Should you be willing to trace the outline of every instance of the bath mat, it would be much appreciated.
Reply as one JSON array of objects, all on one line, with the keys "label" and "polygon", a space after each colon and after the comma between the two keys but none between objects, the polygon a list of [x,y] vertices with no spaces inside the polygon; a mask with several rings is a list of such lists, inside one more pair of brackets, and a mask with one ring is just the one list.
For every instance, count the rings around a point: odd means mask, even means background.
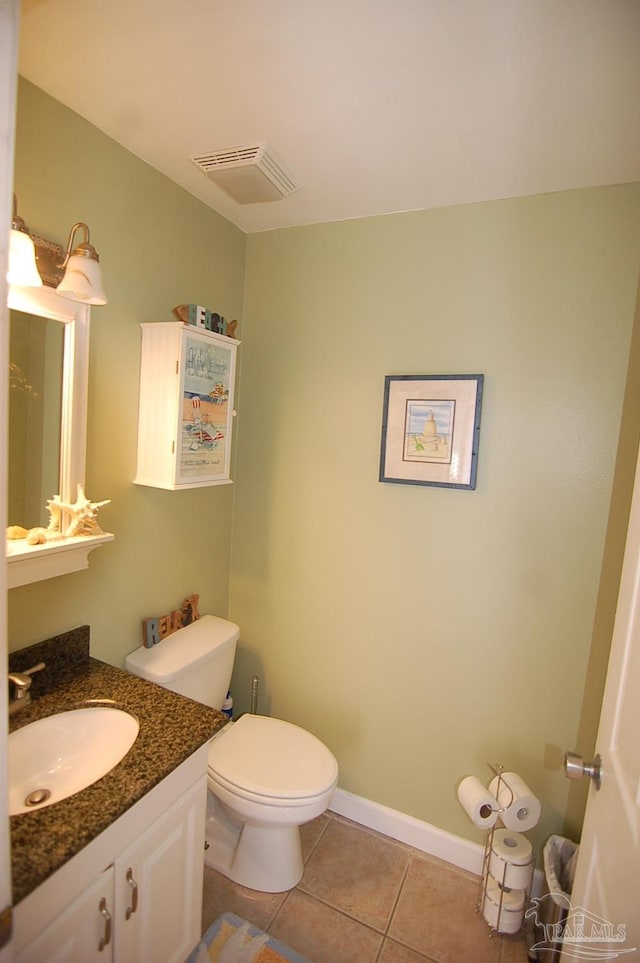
[{"label": "bath mat", "polygon": [[230,913],[224,913],[209,928],[198,945],[185,963],[313,963],[296,952],[241,918]]}]

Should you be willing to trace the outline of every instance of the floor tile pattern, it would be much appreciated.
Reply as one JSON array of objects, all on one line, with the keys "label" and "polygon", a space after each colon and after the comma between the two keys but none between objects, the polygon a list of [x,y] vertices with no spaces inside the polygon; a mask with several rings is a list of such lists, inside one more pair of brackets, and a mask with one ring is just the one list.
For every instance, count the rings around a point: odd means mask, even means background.
[{"label": "floor tile pattern", "polygon": [[264,894],[240,887],[209,868],[205,868],[203,931],[223,912],[234,912],[317,963],[528,963],[523,937],[493,936],[483,918],[476,912],[480,883],[476,876],[329,812],[301,828],[305,866],[303,878],[295,889],[283,894]]}]

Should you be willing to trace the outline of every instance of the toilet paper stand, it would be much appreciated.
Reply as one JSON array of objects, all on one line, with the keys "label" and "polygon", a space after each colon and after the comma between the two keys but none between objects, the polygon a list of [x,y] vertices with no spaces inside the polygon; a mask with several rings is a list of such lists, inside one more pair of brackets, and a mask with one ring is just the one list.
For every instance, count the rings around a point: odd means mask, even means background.
[{"label": "toilet paper stand", "polygon": [[[496,848],[496,831],[499,818],[512,804],[514,796],[512,789],[502,777],[505,768],[501,764],[488,765],[498,779],[495,790],[496,797],[500,797],[503,784],[512,796],[506,806],[502,806],[496,801],[496,807],[493,811],[498,813],[498,819],[486,834],[483,859],[481,887],[478,908],[490,928],[490,937],[494,932],[513,934],[519,931],[524,923],[524,913],[530,894],[535,862],[532,849],[522,834],[514,832],[506,841],[508,845],[498,852]],[[510,844],[515,852],[510,856],[508,850]]]}]

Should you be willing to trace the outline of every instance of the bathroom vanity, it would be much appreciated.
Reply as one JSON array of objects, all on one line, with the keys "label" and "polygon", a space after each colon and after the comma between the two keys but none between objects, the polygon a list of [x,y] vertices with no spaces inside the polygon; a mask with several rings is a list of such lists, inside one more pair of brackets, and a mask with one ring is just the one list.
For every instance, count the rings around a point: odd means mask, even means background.
[{"label": "bathroom vanity", "polygon": [[73,796],[37,811],[11,817],[14,939],[15,963],[40,963],[44,959],[85,963],[96,960],[120,963],[182,963],[200,937],[206,804],[208,744],[212,735],[228,720],[220,713],[89,657],[89,628],[85,627],[10,655],[10,671],[22,671],[42,660],[47,667],[32,678],[33,702],[10,719],[10,731],[43,717],[91,703],[114,704],[136,716],[141,727],[135,743],[123,760],[101,779]]}]

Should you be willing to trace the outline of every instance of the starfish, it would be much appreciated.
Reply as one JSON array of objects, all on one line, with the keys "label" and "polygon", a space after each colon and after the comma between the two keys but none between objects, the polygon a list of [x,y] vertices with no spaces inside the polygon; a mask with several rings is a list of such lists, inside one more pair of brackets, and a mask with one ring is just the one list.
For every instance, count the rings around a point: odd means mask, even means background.
[{"label": "starfish", "polygon": [[56,495],[46,503],[50,514],[50,520],[48,531],[60,530],[62,522],[62,513],[66,512],[72,517],[65,535],[68,536],[95,534],[101,534],[102,530],[97,523],[96,516],[99,508],[110,503],[110,499],[97,502],[93,502],[86,497],[82,485],[78,483],[76,501],[72,503],[66,503],[61,500],[60,495]]}]

